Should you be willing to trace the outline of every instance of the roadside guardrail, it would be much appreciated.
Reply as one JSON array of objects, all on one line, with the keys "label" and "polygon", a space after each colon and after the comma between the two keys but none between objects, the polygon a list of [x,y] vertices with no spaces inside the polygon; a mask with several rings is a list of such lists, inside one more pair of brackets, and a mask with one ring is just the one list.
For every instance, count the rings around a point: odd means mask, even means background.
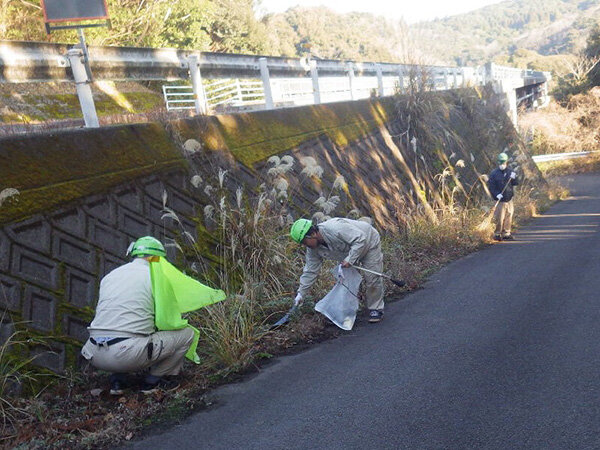
[{"label": "roadside guardrail", "polygon": [[552,154],[540,155],[531,156],[535,163],[570,159],[584,157],[596,153],[600,153],[600,151],[581,151],[579,152],[572,152]]}]

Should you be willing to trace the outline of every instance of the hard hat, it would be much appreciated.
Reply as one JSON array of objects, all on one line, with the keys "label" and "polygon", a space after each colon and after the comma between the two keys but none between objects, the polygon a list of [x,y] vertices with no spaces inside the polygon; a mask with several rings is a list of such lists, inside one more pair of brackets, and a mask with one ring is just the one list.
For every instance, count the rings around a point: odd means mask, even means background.
[{"label": "hard hat", "polygon": [[151,236],[146,236],[138,239],[131,245],[128,251],[132,256],[148,255],[152,255],[166,257],[166,252],[163,245],[160,241],[155,238]]},{"label": "hard hat", "polygon": [[508,155],[505,153],[503,152],[499,154],[497,158],[498,162],[501,163],[508,161]]},{"label": "hard hat", "polygon": [[296,242],[300,244],[312,226],[312,221],[307,219],[299,219],[294,222],[291,228],[290,233],[291,238]]}]

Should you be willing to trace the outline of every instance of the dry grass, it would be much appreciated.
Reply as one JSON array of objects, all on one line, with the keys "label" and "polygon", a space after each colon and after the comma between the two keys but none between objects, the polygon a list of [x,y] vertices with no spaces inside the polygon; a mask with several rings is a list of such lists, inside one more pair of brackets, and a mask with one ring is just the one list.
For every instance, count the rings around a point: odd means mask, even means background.
[{"label": "dry grass", "polygon": [[571,174],[595,172],[600,171],[600,154],[596,153],[585,157],[563,160],[538,163],[538,166],[543,174],[546,178],[556,176]]},{"label": "dry grass", "polygon": [[532,150],[532,154],[546,154],[579,151],[592,151],[598,149],[600,138],[599,132],[600,126],[600,88],[596,87],[586,93],[572,96],[564,106],[554,103],[547,108],[524,114],[519,117],[519,126],[521,133],[527,140]]},{"label": "dry grass", "polygon": [[[464,210],[453,211],[440,209],[436,213],[438,222],[433,222],[426,216],[416,213],[408,216],[407,226],[398,234],[393,235],[387,234],[383,240],[382,247],[385,255],[386,271],[396,277],[406,281],[408,289],[417,289],[427,277],[444,263],[473,251],[489,241],[488,233],[476,231],[476,226],[481,220],[481,210],[462,211]],[[392,287],[393,292],[398,290]]]},{"label": "dry grass", "polygon": [[[0,443],[10,439],[15,436],[22,421],[32,418],[31,406],[37,400],[33,398],[30,403],[25,403],[19,399],[22,390],[27,390],[35,393],[35,385],[39,384],[41,374],[32,370],[31,363],[35,360],[35,356],[24,358],[19,357],[23,352],[27,353],[27,348],[33,341],[25,336],[23,331],[15,330],[0,346]],[[39,345],[44,343],[40,340],[35,340]]]},{"label": "dry grass", "polygon": [[[191,314],[190,319],[202,332],[200,347],[204,362],[198,366],[186,365],[186,382],[178,392],[148,398],[135,393],[113,400],[105,392],[94,398],[89,392],[91,385],[98,387],[103,379],[94,372],[73,381],[74,388],[66,394],[56,391],[24,405],[39,412],[27,416],[18,437],[11,443],[34,442],[33,448],[85,448],[110,445],[131,437],[144,427],[163,420],[172,422],[204,404],[203,394],[208,388],[249,370],[268,354],[281,354],[298,345],[317,341],[340,332],[328,326],[326,319],[313,312],[311,299],[306,299],[301,312],[286,328],[273,331],[268,330],[268,324],[275,322],[291,305],[303,264],[304,250],[291,242],[288,236],[289,225],[298,215],[294,207],[294,192],[288,192],[288,186],[301,186],[305,179],[292,180],[293,176],[323,180],[323,170],[316,161],[300,161],[304,168],[297,176],[290,170],[297,162],[290,156],[270,158],[264,186],[256,193],[247,192],[221,168],[213,167],[213,180],[202,179],[199,173],[191,180],[195,187],[205,194],[208,202],[200,219],[210,236],[211,250],[218,258],[218,263],[205,257],[207,242],[201,243],[183,230],[177,241],[166,243],[181,248],[188,271],[207,284],[223,288],[229,296],[226,300]],[[398,208],[399,232],[382,234],[386,273],[407,282],[408,290],[418,288],[432,271],[451,260],[471,252],[490,241],[492,230],[477,228],[488,212],[479,208],[481,198],[471,198],[472,191],[458,191],[450,166],[435,177],[440,197],[424,206]],[[411,111],[400,118],[407,131],[406,147],[413,145],[426,157],[433,159],[436,155],[423,151],[433,145],[464,146],[459,137],[444,123],[451,111],[432,97],[416,92],[404,109]],[[353,211],[344,210],[343,180],[338,177],[332,186],[324,186],[320,198],[314,202],[315,217],[323,221],[329,216],[353,215]],[[534,213],[542,197],[526,186],[516,191],[517,223]],[[325,272],[332,264],[326,264],[313,290],[313,299],[318,299],[331,288],[332,280]],[[165,219],[179,221],[164,196]],[[186,146],[186,153],[197,151],[193,142]],[[399,294],[398,288],[390,285],[389,295]]]}]

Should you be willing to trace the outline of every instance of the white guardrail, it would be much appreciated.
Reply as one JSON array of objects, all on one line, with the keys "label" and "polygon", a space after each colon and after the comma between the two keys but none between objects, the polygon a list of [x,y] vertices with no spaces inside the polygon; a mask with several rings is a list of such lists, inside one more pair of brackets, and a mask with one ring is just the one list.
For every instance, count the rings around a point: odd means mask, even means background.
[{"label": "white guardrail", "polygon": [[493,81],[512,89],[543,84],[550,79],[550,73],[499,66],[492,63],[476,67],[449,67],[282,57],[214,53],[184,50],[122,47],[88,47],[89,61],[85,60],[83,49],[78,46],[32,42],[0,41],[0,83],[49,82],[75,82],[86,126],[99,126],[90,86],[89,71],[97,80],[130,81],[148,80],[161,81],[187,80],[192,85],[166,86],[163,90],[168,109],[191,109],[204,114],[225,103],[262,103],[261,108],[266,109],[305,104],[314,104],[394,94],[395,90],[403,91],[410,81],[416,79],[422,88],[433,90],[444,90],[471,85],[484,85]]},{"label": "white guardrail", "polygon": [[579,158],[591,155],[596,153],[600,153],[600,151],[585,151],[580,152],[571,152],[554,154],[538,155],[532,156],[533,161],[537,163],[542,162],[546,162],[553,161],[570,159]]}]

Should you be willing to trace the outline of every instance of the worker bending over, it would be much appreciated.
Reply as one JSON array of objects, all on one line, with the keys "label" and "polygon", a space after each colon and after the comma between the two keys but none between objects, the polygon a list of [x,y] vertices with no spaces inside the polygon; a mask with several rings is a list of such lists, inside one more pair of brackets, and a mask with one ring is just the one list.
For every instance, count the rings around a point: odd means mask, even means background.
[{"label": "worker bending over", "polygon": [[[381,249],[380,236],[376,229],[366,222],[344,218],[333,218],[314,226],[309,219],[299,219],[291,226],[290,235],[293,240],[306,246],[306,261],[303,272],[300,278],[300,285],[294,304],[300,304],[317,278],[324,258],[339,261],[343,269],[356,265],[360,265],[367,269],[377,272],[383,272],[383,255]],[[383,288],[383,282],[380,276],[364,272],[364,278],[366,285],[366,301],[369,312],[369,322],[374,323],[382,320],[384,311]]]}]

